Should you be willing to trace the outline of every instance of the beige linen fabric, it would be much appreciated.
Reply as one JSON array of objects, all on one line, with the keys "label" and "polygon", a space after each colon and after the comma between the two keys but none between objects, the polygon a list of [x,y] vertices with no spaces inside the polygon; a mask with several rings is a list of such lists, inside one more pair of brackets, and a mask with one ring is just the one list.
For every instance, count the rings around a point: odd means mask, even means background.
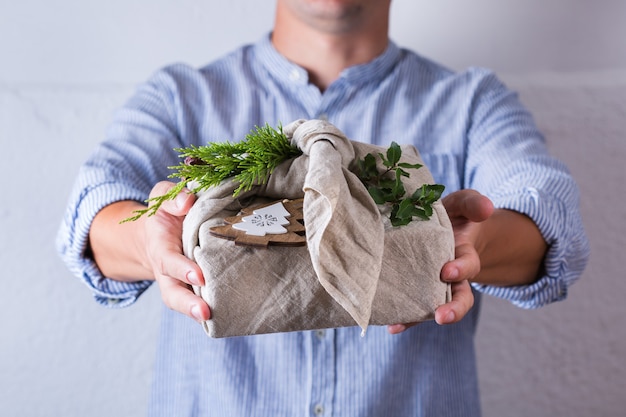
[{"label": "beige linen fabric", "polygon": [[[260,185],[234,199],[232,195],[238,184],[231,180],[201,193],[185,220],[183,230],[184,253],[201,267],[207,284],[193,289],[211,306],[212,318],[203,324],[210,337],[220,337],[359,325],[364,330],[369,326],[432,320],[435,308],[450,300],[450,287],[439,279],[440,267],[454,256],[454,242],[451,224],[441,203],[433,205],[434,213],[430,221],[415,221],[406,226],[393,228],[352,170],[357,160],[369,153],[385,152],[382,148],[348,140],[342,132],[330,123],[319,120],[298,120],[285,127],[284,132],[303,152],[303,156],[284,162],[274,171],[266,185]],[[242,207],[278,199],[303,197],[307,247],[271,247],[264,249],[235,246],[233,242],[209,235],[210,227],[222,225],[224,218],[236,215]],[[433,179],[425,166],[404,180],[408,194]],[[417,150],[411,146],[403,146],[402,162],[422,163]]]}]

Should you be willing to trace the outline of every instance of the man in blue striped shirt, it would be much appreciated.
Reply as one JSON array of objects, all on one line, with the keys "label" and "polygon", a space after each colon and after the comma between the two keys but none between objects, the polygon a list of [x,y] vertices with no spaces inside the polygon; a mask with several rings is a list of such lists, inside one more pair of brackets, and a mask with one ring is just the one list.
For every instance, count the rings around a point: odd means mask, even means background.
[{"label": "man in blue striped shirt", "polygon": [[[178,63],[156,72],[118,112],[105,140],[81,168],[58,239],[58,248],[71,270],[90,287],[99,302],[109,306],[131,305],[156,279],[165,303],[150,410],[151,416],[478,416],[480,412],[473,343],[481,292],[503,298],[523,308],[534,308],[565,298],[568,286],[580,276],[588,258],[588,246],[578,209],[578,189],[563,164],[548,155],[542,136],[517,98],[488,70],[473,68],[457,74],[394,44],[388,37],[390,0],[277,0],[275,28],[268,36],[198,70]],[[195,197],[182,192],[176,200],[163,206],[157,215],[133,223],[119,224],[150,195],[161,195],[173,184],[166,182],[168,166],[177,164],[176,148],[244,137],[254,125],[286,123],[298,119],[326,118],[352,139],[384,146],[392,141],[416,145],[436,181],[446,185],[445,205],[455,229],[456,259],[443,266],[440,279],[452,283],[453,301],[438,308],[435,322],[372,327],[362,339],[358,327],[210,340],[196,322],[210,319],[210,307],[190,290],[189,284],[200,285],[205,281],[199,268],[182,254],[180,234],[184,217]]]}]

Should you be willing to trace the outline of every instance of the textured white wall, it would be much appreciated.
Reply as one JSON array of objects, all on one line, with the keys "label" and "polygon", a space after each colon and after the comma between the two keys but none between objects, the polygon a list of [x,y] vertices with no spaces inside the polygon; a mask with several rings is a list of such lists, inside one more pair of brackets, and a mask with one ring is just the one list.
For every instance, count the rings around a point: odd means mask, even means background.
[{"label": "textured white wall", "polygon": [[[133,308],[109,311],[95,304],[83,286],[67,272],[54,251],[53,241],[77,167],[101,137],[113,110],[156,68],[176,60],[200,65],[245,42],[254,41],[272,26],[273,0],[202,1],[184,0],[112,0],[105,2],[22,0],[0,0],[0,162],[4,184],[0,207],[0,332],[0,416],[142,416],[147,402],[160,305],[157,288],[152,288]],[[486,297],[478,337],[480,380],[485,416],[621,416],[626,405],[623,389],[626,376],[626,328],[622,321],[626,289],[621,254],[626,245],[624,166],[626,151],[626,1],[532,0],[512,3],[495,0],[456,1],[394,0],[392,38],[455,69],[475,64],[493,68],[516,90],[534,113],[555,154],[567,162],[582,188],[584,221],[592,243],[592,260],[582,280],[571,290],[569,300],[535,311],[523,311]]]}]

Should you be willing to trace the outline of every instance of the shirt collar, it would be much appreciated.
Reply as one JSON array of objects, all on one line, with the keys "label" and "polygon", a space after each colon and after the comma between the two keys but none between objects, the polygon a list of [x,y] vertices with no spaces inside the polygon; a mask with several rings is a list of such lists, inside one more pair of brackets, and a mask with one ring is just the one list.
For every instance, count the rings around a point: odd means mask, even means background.
[{"label": "shirt collar", "polygon": [[[266,68],[266,69],[278,79],[285,83],[295,85],[307,85],[309,81],[307,70],[295,64],[287,59],[276,50],[271,42],[271,33],[260,39],[255,45],[255,56]],[[366,63],[357,65],[347,68],[340,73],[340,78],[346,82],[355,86],[372,82],[378,82],[384,78],[393,68],[401,56],[401,50],[393,41],[389,40],[388,46],[383,53],[371,61]]]}]

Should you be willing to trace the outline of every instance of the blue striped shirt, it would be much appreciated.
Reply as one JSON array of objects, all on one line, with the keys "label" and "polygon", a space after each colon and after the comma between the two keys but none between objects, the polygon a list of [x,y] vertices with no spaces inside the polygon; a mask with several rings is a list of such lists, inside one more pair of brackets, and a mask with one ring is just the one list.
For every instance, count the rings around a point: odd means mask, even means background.
[{"label": "blue striped shirt", "polygon": [[566,298],[567,287],[580,276],[589,252],[578,209],[578,190],[564,165],[548,155],[544,140],[524,106],[490,71],[474,67],[458,74],[391,43],[383,54],[369,63],[348,68],[324,93],[309,83],[307,72],[279,55],[266,37],[198,70],[178,63],[155,73],[117,113],[105,140],[81,168],[58,238],[58,248],[70,269],[90,287],[98,302],[111,306],[131,305],[151,282],[122,283],[104,277],[85,250],[90,223],[98,210],[115,201],[128,199],[144,201],[154,184],[170,175],[167,167],[179,163],[174,148],[242,138],[256,125],[287,123],[297,119],[326,118],[354,140],[385,146],[392,142],[415,144],[437,182],[445,184],[447,192],[473,187],[491,198],[495,206],[525,213],[535,221],[549,245],[543,276],[533,285],[505,288],[474,284],[477,301],[471,312],[459,323],[445,327],[428,322],[391,337],[384,327],[372,327],[362,339],[358,327],[221,339],[209,339],[199,324],[164,307],[150,409],[150,416],[476,416],[480,414],[473,340],[477,322],[481,292],[503,298],[523,308],[534,308]]}]

